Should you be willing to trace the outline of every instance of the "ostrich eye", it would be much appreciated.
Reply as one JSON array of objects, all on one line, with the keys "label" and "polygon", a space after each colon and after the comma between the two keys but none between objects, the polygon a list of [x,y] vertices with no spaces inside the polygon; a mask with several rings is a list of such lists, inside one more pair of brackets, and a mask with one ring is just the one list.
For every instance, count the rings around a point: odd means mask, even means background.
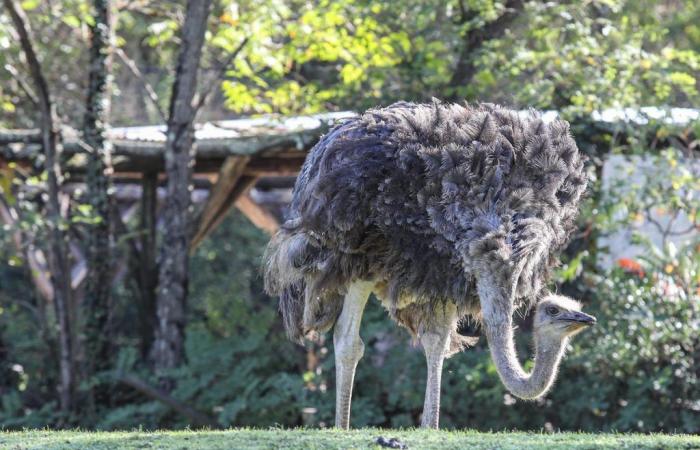
[{"label": "ostrich eye", "polygon": [[558,308],[553,306],[550,306],[546,308],[547,315],[548,314],[554,316],[560,313]]}]

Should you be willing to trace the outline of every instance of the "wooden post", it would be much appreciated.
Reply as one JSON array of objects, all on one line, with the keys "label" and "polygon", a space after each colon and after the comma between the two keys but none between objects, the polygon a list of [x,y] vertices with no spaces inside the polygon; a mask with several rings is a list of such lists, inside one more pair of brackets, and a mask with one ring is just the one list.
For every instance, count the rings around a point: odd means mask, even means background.
[{"label": "wooden post", "polygon": [[139,272],[141,297],[140,312],[140,322],[141,348],[143,356],[147,354],[153,341],[153,333],[156,322],[155,312],[156,296],[156,290],[158,278],[156,232],[156,225],[158,172],[147,172],[143,174],[142,183],[140,224],[141,235],[140,240],[141,247]]}]

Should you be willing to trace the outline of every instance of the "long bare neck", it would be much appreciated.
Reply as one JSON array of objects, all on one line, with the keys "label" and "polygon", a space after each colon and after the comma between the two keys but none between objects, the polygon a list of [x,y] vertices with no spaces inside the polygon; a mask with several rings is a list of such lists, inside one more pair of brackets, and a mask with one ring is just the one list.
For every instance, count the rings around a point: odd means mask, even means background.
[{"label": "long bare neck", "polygon": [[508,289],[498,285],[487,276],[478,280],[477,285],[481,302],[483,323],[493,361],[504,385],[515,396],[525,399],[535,399],[545,394],[553,383],[566,345],[566,340],[555,339],[535,338],[535,364],[531,373],[526,373],[520,364],[515,347],[512,318],[513,314],[513,299]]}]

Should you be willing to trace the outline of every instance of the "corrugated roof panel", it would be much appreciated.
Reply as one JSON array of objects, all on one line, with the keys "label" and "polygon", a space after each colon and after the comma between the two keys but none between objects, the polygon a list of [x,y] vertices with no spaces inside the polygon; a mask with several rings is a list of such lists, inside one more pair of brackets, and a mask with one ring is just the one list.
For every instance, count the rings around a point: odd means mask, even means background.
[{"label": "corrugated roof panel", "polygon": [[[311,116],[285,117],[279,116],[269,116],[257,118],[250,118],[207,122],[195,126],[195,140],[217,140],[236,139],[242,136],[254,136],[316,129],[327,123],[354,116],[355,112],[341,112],[322,114]],[[114,140],[160,142],[164,142],[166,138],[166,125],[155,125],[152,126],[116,127],[109,130],[109,137]]]}]

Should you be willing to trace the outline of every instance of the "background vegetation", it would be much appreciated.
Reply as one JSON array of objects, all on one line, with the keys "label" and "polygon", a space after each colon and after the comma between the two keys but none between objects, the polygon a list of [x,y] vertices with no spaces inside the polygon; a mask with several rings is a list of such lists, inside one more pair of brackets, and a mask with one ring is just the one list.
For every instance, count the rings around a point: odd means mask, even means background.
[{"label": "background vegetation", "polygon": [[[530,403],[514,399],[502,388],[482,338],[478,346],[447,361],[443,380],[442,425],[453,428],[548,430],[700,431],[700,242],[654,247],[643,235],[636,238],[647,249],[643,258],[622,261],[607,270],[595,263],[604,251],[597,238],[616,229],[633,227],[650,211],[684,215],[699,224],[698,121],[674,126],[663,120],[606,123],[593,120],[593,113],[605,108],[697,106],[700,66],[700,5],[691,0],[598,0],[571,2],[401,0],[389,2],[362,1],[224,0],[214,3],[203,51],[199,84],[218,86],[199,119],[225,118],[264,113],[291,114],[365,108],[400,100],[428,101],[432,98],[498,102],[517,108],[556,110],[571,121],[580,149],[589,155],[592,184],[576,233],[555,277],[561,291],[581,298],[601,325],[578,338],[569,352],[554,390],[545,399]],[[333,349],[322,342],[302,348],[285,340],[274,299],[264,296],[258,264],[268,237],[234,212],[191,258],[184,361],[168,371],[170,395],[222,426],[325,426],[333,422]],[[31,175],[21,177],[6,167],[0,178],[0,194],[22,212],[22,222],[0,229],[0,427],[13,429],[61,425],[106,429],[187,427],[191,420],[119,381],[120,374],[131,373],[150,381],[156,379],[144,353],[133,279],[125,275],[110,290],[109,349],[99,367],[81,376],[77,398],[99,399],[68,410],[59,407],[56,316],[34,288],[28,263],[13,241],[14,226],[32,237],[32,245],[45,246],[47,225],[41,197],[47,184],[40,160]],[[117,49],[113,70],[112,125],[159,123],[168,104],[184,15],[184,2],[142,1],[115,3]],[[424,356],[373,301],[365,317],[362,334],[368,349],[358,369],[352,419],[354,426],[412,426],[418,422],[424,391]],[[90,1],[22,1],[35,34],[35,47],[51,87],[61,122],[80,128],[83,119],[90,29],[95,20]],[[7,128],[36,127],[36,109],[26,82],[26,63],[5,9],[0,14],[0,126]],[[640,155],[655,161],[645,183],[631,191],[621,186],[601,190],[602,163],[609,154]],[[98,224],[90,208],[76,206],[68,231],[82,233]],[[129,252],[129,233],[111,242],[116,255]],[[528,352],[528,319],[522,319],[522,353]],[[18,184],[33,186],[34,196],[14,196]],[[228,63],[220,84],[216,75],[222,62]],[[152,86],[154,102],[149,100],[144,85]],[[90,204],[79,195],[76,204]]]}]

